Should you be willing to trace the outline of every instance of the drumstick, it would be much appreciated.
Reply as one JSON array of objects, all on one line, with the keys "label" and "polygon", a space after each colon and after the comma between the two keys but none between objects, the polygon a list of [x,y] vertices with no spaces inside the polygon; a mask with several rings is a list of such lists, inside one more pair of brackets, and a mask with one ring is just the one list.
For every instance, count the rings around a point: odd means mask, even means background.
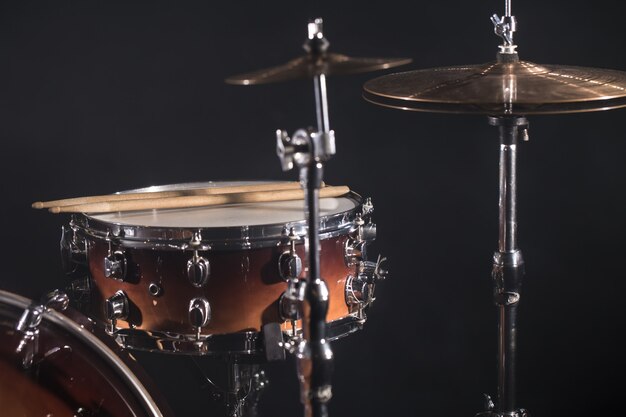
[{"label": "drumstick", "polygon": [[299,182],[274,182],[270,183],[211,187],[192,189],[163,191],[155,192],[143,192],[89,196],[47,201],[43,202],[39,201],[32,204],[32,208],[38,209],[96,203],[131,200],[163,198],[198,195],[207,195],[250,192],[259,191],[283,190],[297,189],[301,187]]},{"label": "drumstick", "polygon": [[[183,208],[243,203],[270,202],[296,200],[303,199],[303,190],[278,190],[208,195],[186,196],[120,201],[83,204],[49,208],[50,213],[80,212],[87,213],[98,213],[141,210]],[[337,197],[347,194],[351,190],[346,186],[328,186],[319,190],[320,198]]]}]

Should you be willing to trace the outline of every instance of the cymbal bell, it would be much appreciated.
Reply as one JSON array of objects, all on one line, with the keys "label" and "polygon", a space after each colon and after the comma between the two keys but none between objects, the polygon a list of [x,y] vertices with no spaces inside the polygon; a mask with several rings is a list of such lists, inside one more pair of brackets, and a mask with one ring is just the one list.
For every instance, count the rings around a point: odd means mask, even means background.
[{"label": "cymbal bell", "polygon": [[526,61],[513,60],[512,62],[493,62],[485,64],[426,69],[386,75],[369,81],[364,85],[364,98],[374,104],[397,109],[429,112],[499,115],[551,114],[584,112],[613,109],[626,106],[626,72],[614,70],[558,65],[540,65]]},{"label": "cymbal bell", "polygon": [[239,85],[247,85],[264,84],[294,80],[310,79],[319,74],[332,75],[340,75],[360,73],[391,68],[410,63],[412,60],[408,58],[375,58],[351,57],[341,54],[325,52],[319,55],[308,54],[294,59],[282,65],[233,76],[226,78],[225,83]]}]

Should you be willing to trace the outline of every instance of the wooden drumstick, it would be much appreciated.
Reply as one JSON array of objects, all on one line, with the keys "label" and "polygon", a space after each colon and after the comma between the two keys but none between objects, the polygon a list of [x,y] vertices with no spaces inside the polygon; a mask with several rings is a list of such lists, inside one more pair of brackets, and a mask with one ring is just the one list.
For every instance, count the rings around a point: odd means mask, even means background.
[{"label": "wooden drumstick", "polygon": [[300,188],[300,182],[274,182],[270,183],[242,185],[209,187],[193,189],[161,191],[155,192],[144,192],[88,196],[41,202],[34,202],[31,207],[37,209],[56,207],[70,206],[83,204],[100,203],[118,201],[149,199],[177,197],[183,196],[206,195],[236,193],[277,190],[288,190]]},{"label": "wooden drumstick", "polygon": [[[230,204],[286,201],[303,199],[303,191],[298,189],[292,190],[279,190],[209,195],[184,196],[121,201],[82,204],[59,207],[53,207],[48,210],[52,213],[78,212],[89,213],[98,213],[160,209],[186,208]],[[338,197],[351,192],[348,186],[328,186],[319,190],[320,198]]]}]

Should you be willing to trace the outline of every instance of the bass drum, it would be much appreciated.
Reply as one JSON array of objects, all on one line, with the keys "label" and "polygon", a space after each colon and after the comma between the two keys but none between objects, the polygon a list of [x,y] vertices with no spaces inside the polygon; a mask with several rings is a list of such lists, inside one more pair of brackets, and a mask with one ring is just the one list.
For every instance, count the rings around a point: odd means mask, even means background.
[{"label": "bass drum", "polygon": [[[0,406],[2,415],[20,417],[161,417],[173,415],[160,399],[158,404],[145,386],[146,378],[139,366],[103,332],[94,327],[88,319],[75,311],[68,311],[63,314],[14,294],[0,290]],[[54,292],[55,299],[63,301],[64,294]]]}]

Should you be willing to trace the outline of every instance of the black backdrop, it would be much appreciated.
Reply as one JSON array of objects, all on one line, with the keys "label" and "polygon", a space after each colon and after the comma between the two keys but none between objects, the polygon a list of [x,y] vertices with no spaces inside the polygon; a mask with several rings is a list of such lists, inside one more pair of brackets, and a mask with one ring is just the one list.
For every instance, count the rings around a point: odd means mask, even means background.
[{"label": "black backdrop", "polygon": [[[413,68],[492,61],[498,44],[488,16],[504,9],[501,1],[406,2],[394,0],[382,2],[181,2],[133,1],[5,1],[0,8],[0,137],[2,149],[2,265],[0,287],[32,297],[64,284],[58,254],[59,228],[68,218],[29,209],[31,201],[108,192],[154,184],[223,179],[294,179],[294,173],[282,173],[273,149],[275,128],[296,129],[314,123],[312,84],[305,82],[243,88],[222,84],[225,76],[281,63],[301,52],[307,19],[323,15],[332,50],[358,56],[408,56],[414,58]],[[497,131],[482,117],[408,113],[376,107],[360,99],[361,85],[376,73],[329,79],[331,126],[336,130],[338,153],[327,165],[326,181],[345,184],[373,198],[379,233],[377,248],[390,259],[391,278],[381,286],[364,331],[335,343],[336,365],[331,415],[374,415],[469,416],[482,409],[482,393],[495,391],[496,315],[491,302],[490,259],[497,240]],[[531,141],[521,146],[519,198],[520,241],[527,265],[519,328],[519,403],[537,416],[618,413],[623,409],[624,337],[626,171],[624,109],[610,112],[531,118]],[[618,0],[589,1],[514,1],[519,28],[516,38],[522,58],[538,62],[626,69],[626,36]],[[144,360],[180,416],[207,416],[207,399],[174,358],[148,355]],[[271,383],[260,406],[264,416],[294,416],[300,412],[293,360],[268,367]]]}]

